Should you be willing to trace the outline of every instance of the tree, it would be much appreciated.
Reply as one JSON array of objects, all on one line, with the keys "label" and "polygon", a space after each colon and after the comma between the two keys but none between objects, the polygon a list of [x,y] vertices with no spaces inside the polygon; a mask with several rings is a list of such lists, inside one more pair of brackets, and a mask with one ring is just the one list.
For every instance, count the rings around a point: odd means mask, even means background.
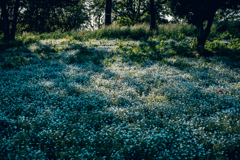
[{"label": "tree", "polygon": [[153,31],[156,27],[155,12],[154,4],[154,0],[150,0],[150,12],[151,18],[150,27],[150,31]]},{"label": "tree", "polygon": [[100,29],[102,24],[101,25],[102,18],[106,9],[106,0],[93,0],[91,5],[90,6],[90,7],[92,11],[92,13],[91,11],[92,15],[96,18],[94,19],[97,24],[98,29]]},{"label": "tree", "polygon": [[[197,29],[197,48],[198,52],[200,55],[204,55],[205,51],[204,46],[207,38],[209,34],[216,13],[220,8],[222,11],[226,11],[228,9],[235,9],[239,8],[240,2],[240,1],[232,0],[210,0],[212,1],[206,0],[196,0],[192,1],[186,0],[165,0],[167,1],[167,5],[171,10],[174,15],[179,17],[181,18],[185,18],[189,21],[187,22],[196,25]],[[207,21],[207,25],[205,29],[203,28],[203,24],[206,20]]]},{"label": "tree", "polygon": [[26,0],[25,7],[24,5],[25,11],[20,15],[22,20],[18,23],[20,23],[22,28],[26,31],[35,31],[40,33],[47,32],[51,32],[59,29],[63,31],[66,31],[74,29],[81,28],[84,23],[89,20],[89,16],[88,15],[89,11],[84,4],[86,0],[51,0],[47,1],[39,0]]},{"label": "tree", "polygon": [[[2,10],[3,26],[4,37],[4,41],[13,40],[15,38],[16,26],[18,14],[19,10],[18,12],[20,1],[20,0],[11,1],[9,0],[2,0],[2,2],[0,4]],[[11,22],[9,19],[9,14],[9,10],[11,10],[13,14],[12,17],[13,19]],[[10,27],[11,24],[11,29]]]},{"label": "tree", "polygon": [[168,23],[168,20],[164,17],[171,14],[169,12],[167,9],[165,3],[167,3],[163,0],[155,0],[154,3],[155,15],[156,23],[159,24],[163,24]]},{"label": "tree", "polygon": [[88,12],[84,6],[85,0],[47,0],[49,1],[41,0],[0,0],[1,16],[1,27],[4,33],[4,40],[6,41],[15,39],[15,35],[17,28],[21,28],[26,31],[47,32],[55,31],[57,29],[63,29],[64,31],[69,30],[80,28],[82,24],[84,24],[89,18],[87,14]]},{"label": "tree", "polygon": [[154,22],[157,24],[166,23],[167,21],[164,17],[166,13],[166,11],[164,7],[164,1],[162,0],[157,0],[151,1],[154,2],[153,8],[154,6],[154,12],[151,8],[150,10],[150,2],[149,0],[121,0],[115,3],[114,2],[113,10],[116,14],[116,15],[113,20],[117,20],[117,23],[121,25],[133,25],[139,23],[147,23],[151,24],[151,14],[155,14],[152,17],[154,16],[155,20]]},{"label": "tree", "polygon": [[[138,6],[140,5],[135,3],[137,2],[133,0],[120,0],[116,2],[114,8],[115,14],[116,12],[114,19],[118,22],[116,23],[124,26],[128,25],[129,26],[134,24],[138,22],[136,21],[140,19],[139,11],[138,13],[140,7],[137,7],[135,6],[138,5]],[[141,3],[141,0],[138,1]],[[137,10],[135,9],[137,8]]]},{"label": "tree", "polygon": [[116,15],[114,19],[117,20],[117,23],[124,26],[129,25],[127,26],[133,25],[139,23],[143,22],[142,21],[141,17],[147,15],[145,14],[149,11],[149,7],[147,5],[147,1],[145,0],[119,0],[114,7],[114,12],[115,10]]},{"label": "tree", "polygon": [[112,8],[111,10],[112,2],[112,0],[106,0],[106,4],[105,19],[105,24],[106,26],[111,25],[111,12]]}]

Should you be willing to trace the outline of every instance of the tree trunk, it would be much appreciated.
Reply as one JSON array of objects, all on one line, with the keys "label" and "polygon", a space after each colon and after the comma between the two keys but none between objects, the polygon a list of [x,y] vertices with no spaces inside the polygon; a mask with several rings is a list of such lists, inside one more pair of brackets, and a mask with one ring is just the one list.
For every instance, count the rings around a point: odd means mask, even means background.
[{"label": "tree trunk", "polygon": [[3,1],[1,5],[2,10],[3,22],[3,27],[4,37],[4,41],[8,41],[10,39],[9,36],[9,23],[8,14],[7,5],[6,1]]},{"label": "tree trunk", "polygon": [[138,23],[140,23],[140,12],[141,0],[139,0],[138,9],[138,16],[137,14],[138,18]]},{"label": "tree trunk", "polygon": [[205,42],[204,40],[203,25],[203,21],[199,20],[195,23],[198,23],[196,24],[197,28],[197,42],[198,40],[197,46],[197,50],[200,55],[203,55],[204,53],[204,46]]},{"label": "tree trunk", "polygon": [[106,0],[106,4],[105,19],[105,24],[106,26],[111,25],[111,10],[112,0]]},{"label": "tree trunk", "polygon": [[204,36],[205,40],[205,42],[208,36],[209,36],[212,24],[214,19],[215,13],[215,11],[213,14],[209,16],[208,23],[206,28],[204,32],[205,38]]},{"label": "tree trunk", "polygon": [[14,16],[13,14],[14,18],[13,16],[12,28],[11,32],[10,39],[13,40],[15,39],[16,27],[18,15],[18,12],[20,0],[16,0],[14,8]]},{"label": "tree trunk", "polygon": [[151,17],[150,24],[150,32],[151,32],[156,28],[155,13],[154,4],[154,0],[150,0],[150,13]]},{"label": "tree trunk", "polygon": [[98,18],[98,29],[100,29],[100,23],[101,13],[99,13]]},{"label": "tree trunk", "polygon": [[203,22],[202,20],[198,20],[196,23],[197,29],[197,39],[198,43],[197,46],[197,50],[200,55],[204,55],[205,50],[204,47],[206,41],[208,36],[209,36],[210,30],[214,19],[215,13],[214,11],[209,17],[207,26],[205,30],[203,30]]}]

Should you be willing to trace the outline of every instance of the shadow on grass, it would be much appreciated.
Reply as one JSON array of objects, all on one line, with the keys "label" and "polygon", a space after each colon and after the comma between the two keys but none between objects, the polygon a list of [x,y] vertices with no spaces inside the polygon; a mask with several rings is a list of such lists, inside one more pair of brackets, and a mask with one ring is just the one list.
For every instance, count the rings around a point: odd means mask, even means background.
[{"label": "shadow on grass", "polygon": [[[68,117],[68,121],[72,123],[77,123],[79,119],[86,117],[85,112],[86,110],[89,115],[92,115],[93,121],[92,119],[93,124],[88,124],[90,129],[94,128],[97,131],[108,122],[101,120],[107,118],[114,119],[110,117],[96,117],[94,111],[101,108],[107,104],[106,97],[98,95],[97,97],[86,98],[91,96],[91,91],[72,87],[70,84],[75,83],[84,88],[88,87],[91,75],[102,74],[108,74],[108,78],[119,77],[110,71],[111,70],[106,71],[99,66],[94,70],[90,70],[90,75],[86,72],[81,73],[82,68],[76,68],[77,73],[83,75],[73,80],[68,76],[68,72],[73,64],[69,63],[70,64],[63,64],[61,69],[54,70],[54,66],[62,65],[57,63],[51,65],[43,64],[40,66],[36,66],[33,64],[31,68],[26,66],[24,72],[18,69],[22,76],[28,77],[27,79],[29,86],[20,87],[22,91],[5,91],[9,93],[9,97],[18,97],[22,99],[22,105],[19,105],[15,102],[11,105],[3,101],[2,105],[4,113],[12,118],[9,119],[1,119],[0,124],[1,126],[0,139],[4,138],[11,139],[14,134],[19,133],[19,139],[14,142],[20,145],[24,141],[26,144],[26,138],[30,146],[38,150],[46,151],[46,158],[53,159],[59,158],[62,147],[66,147],[61,144],[62,142],[53,140],[51,136],[44,135],[40,137],[30,132],[34,131],[37,133],[43,132],[49,125],[44,119],[41,124],[33,121],[31,125],[23,119],[22,123],[18,118],[24,116],[29,119],[33,119],[45,113],[49,119],[58,107],[63,112],[67,111],[73,112],[77,112],[76,116],[72,116]],[[13,151],[22,150],[16,146],[9,147],[8,145],[1,145],[1,157],[8,157],[9,154],[14,155]],[[59,126],[63,129],[63,134],[60,139],[64,139],[67,134],[70,133],[78,138],[80,136],[76,133],[72,133],[72,128]],[[36,99],[36,92],[46,92],[44,100],[38,96]],[[90,52],[85,53],[82,46],[74,46],[81,49],[78,54],[83,55],[90,54]],[[81,103],[72,106],[72,102],[76,99],[82,99]],[[58,86],[64,84],[64,91],[58,90]],[[84,144],[75,144],[80,147],[84,147]],[[46,73],[53,72],[49,78]],[[20,133],[24,129],[27,131],[22,135]],[[7,82],[7,77],[3,77],[3,81]],[[45,144],[45,143],[49,142],[47,151]],[[28,105],[28,100],[32,101],[32,104]],[[7,68],[10,70],[14,71],[14,68]],[[37,77],[37,81],[31,79]],[[50,87],[45,84],[51,83]],[[12,128],[13,124],[17,128]],[[56,129],[53,125],[52,130]],[[79,63],[84,63],[79,61],[75,60]],[[98,121],[98,124],[93,122]],[[74,144],[73,140],[70,142]],[[62,91],[64,95],[61,94]],[[25,103],[24,100],[27,100]],[[91,103],[96,102],[98,103]]]},{"label": "shadow on grass", "polygon": [[[104,57],[101,53],[90,52],[80,45],[76,45],[72,48],[79,50],[74,57],[67,59],[65,63],[42,64],[41,66],[26,67],[24,71],[19,70],[22,76],[28,77],[29,86],[22,86],[21,91],[7,90],[9,97],[19,97],[23,100],[32,99],[33,103],[29,105],[28,102],[20,102],[24,105],[17,104],[11,105],[3,102],[4,113],[10,117],[12,121],[4,119],[0,121],[2,125],[2,130],[0,139],[6,137],[10,140],[17,132],[19,135],[16,144],[9,149],[7,145],[4,145],[1,150],[5,158],[10,153],[14,155],[14,151],[24,148],[17,148],[17,144],[21,145],[22,142],[30,144],[29,147],[46,152],[46,157],[50,159],[55,159],[60,158],[61,148],[70,149],[73,145],[82,148],[86,147],[88,143],[81,143],[77,144],[74,139],[70,139],[67,135],[71,134],[72,137],[76,137],[84,139],[83,133],[74,132],[73,129],[81,127],[80,120],[86,120],[91,119],[90,123],[84,127],[88,130],[94,129],[95,133],[99,131],[107,125],[118,124],[125,120],[113,112],[107,112],[105,108],[110,109],[111,106],[121,107],[134,106],[127,98],[117,98],[109,104],[109,98],[104,91],[93,87],[91,91],[86,89],[90,86],[91,77],[97,74],[104,74],[106,80],[109,79],[119,80],[120,76],[109,69],[106,69],[103,63]],[[139,159],[144,157],[154,159],[155,152],[151,150],[154,153],[145,153],[141,151],[141,148],[151,149],[144,141],[140,146],[135,146],[123,152],[127,159],[139,157]],[[64,113],[72,113],[67,116],[60,115],[59,119],[65,119],[56,126],[51,126],[51,130],[62,131],[63,135],[46,134],[42,133],[44,129],[50,127],[48,122],[53,116],[58,114],[57,110],[58,108]],[[105,156],[109,159],[113,152],[111,147],[117,144],[112,140],[108,140],[107,145],[101,143],[95,139],[95,146],[98,146],[96,157],[101,157]],[[162,112],[154,113],[150,108],[146,108],[143,112],[142,118],[149,120],[149,126],[143,129],[147,129],[153,124],[159,125],[160,128],[164,126],[155,121],[154,116],[160,113],[162,118],[168,111],[163,109]],[[148,84],[148,91],[144,91],[144,84],[139,84],[140,83],[129,74],[126,85],[130,87],[135,84],[139,85],[136,90],[139,97],[142,97],[142,92],[146,92],[147,97],[151,92],[151,88]],[[35,117],[42,116],[43,111],[47,121],[43,121],[39,124],[35,121],[30,124],[26,121],[22,122],[18,121],[19,117],[24,115],[30,119]],[[194,67],[186,62],[178,61],[175,63],[163,62],[169,66],[182,70]],[[199,100],[207,96],[211,97],[213,95],[204,95],[195,85],[191,88],[196,91],[196,95],[189,95]],[[93,66],[89,66],[90,69],[82,68],[81,64],[92,60],[91,58],[94,54],[98,54],[99,58],[93,61]],[[166,148],[170,150],[174,141],[168,138],[163,142],[158,144],[164,143]],[[130,115],[126,122],[133,124],[141,120],[141,117],[132,118]],[[51,48],[47,48],[37,51],[38,55],[54,52]],[[206,108],[202,116],[207,118],[218,111],[208,111]],[[124,88],[116,84],[110,88],[118,93]],[[113,59],[117,53],[110,52],[106,52],[108,59]],[[239,149],[236,147],[232,149],[227,149],[225,153],[230,153]],[[180,99],[181,96],[173,98],[167,97],[170,101]],[[73,80],[71,76],[75,71],[78,76]],[[140,63],[137,59],[134,60],[135,55],[129,58],[135,62]],[[168,83],[168,79],[163,79],[161,85]],[[46,96],[36,98],[37,92]],[[76,99],[81,99],[81,103],[73,104]],[[176,116],[173,111],[168,119]],[[62,143],[63,139],[69,139],[66,144]],[[210,149],[213,147],[206,144],[204,147]],[[72,87],[72,83],[76,83],[79,87]],[[97,137],[106,138],[105,136],[95,134]],[[63,85],[63,90],[58,89],[59,85]],[[56,70],[53,66],[63,66]],[[23,129],[27,131],[23,134],[20,133]],[[97,93],[95,96],[92,96],[92,92]],[[191,108],[186,112],[192,113]],[[155,51],[153,44],[151,51]],[[180,87],[184,88],[184,84],[180,84]],[[12,128],[9,126],[17,126],[17,128]],[[35,68],[35,73],[30,72]],[[2,80],[7,82],[7,77]],[[46,73],[52,73],[50,77]],[[38,76],[37,80],[31,80]],[[174,133],[174,131],[169,130],[169,132]],[[38,137],[37,133],[42,134]],[[25,107],[31,105],[33,107]],[[42,112],[38,112],[40,108]],[[48,148],[46,151],[46,144]],[[47,58],[46,60],[52,60]],[[117,148],[120,150],[123,148]]]}]

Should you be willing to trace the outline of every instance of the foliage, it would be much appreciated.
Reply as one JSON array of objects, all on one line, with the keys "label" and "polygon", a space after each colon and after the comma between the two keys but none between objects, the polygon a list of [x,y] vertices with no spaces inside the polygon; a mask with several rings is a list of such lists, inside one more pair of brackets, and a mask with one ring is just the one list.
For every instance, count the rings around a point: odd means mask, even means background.
[{"label": "foliage", "polygon": [[[122,26],[127,26],[144,23],[150,23],[150,6],[149,1],[141,0],[129,0],[131,1],[126,0],[122,0],[116,2],[113,7],[114,14],[115,16],[113,20],[116,20],[116,24],[118,24]],[[157,24],[167,23],[167,21],[164,17],[167,13],[167,12],[164,8],[164,2],[161,0],[155,0],[155,17]]]},{"label": "foliage", "polygon": [[[46,32],[53,32],[57,30],[68,31],[75,29],[82,28],[83,24],[89,21],[88,12],[89,12],[85,5],[85,0],[62,0],[58,1],[54,0],[47,1],[37,0],[20,0],[20,4],[19,9],[21,9],[17,18],[17,22],[16,27],[18,33],[23,31],[32,32],[37,32],[41,33]],[[8,7],[9,13],[16,5],[14,1],[7,1],[6,4]],[[0,18],[0,22],[3,22],[3,13]],[[8,20],[12,19],[13,15],[11,13]],[[1,25],[0,34],[3,30],[3,25]],[[0,23],[5,24],[6,23]],[[15,24],[10,24],[13,25]]]},{"label": "foliage", "polygon": [[91,3],[90,7],[92,10],[92,12],[90,13],[92,13],[94,17],[97,17],[94,20],[96,24],[97,22],[98,28],[99,30],[103,24],[104,20],[103,21],[103,16],[105,12],[106,2],[106,0],[93,0],[92,5]]},{"label": "foliage", "polygon": [[67,1],[63,0],[59,1],[54,0],[48,1],[43,1],[40,0],[36,1],[27,1],[23,6],[27,9],[19,15],[18,30],[20,32],[24,31],[31,32],[35,31],[40,33],[47,32],[52,32],[57,30],[68,31],[72,30],[73,29],[81,28],[81,25],[86,22],[89,18],[87,14],[86,13],[88,12],[84,5],[84,0],[75,0]]},{"label": "foliage", "polygon": [[169,1],[167,0],[167,5],[171,10],[172,13],[176,16],[178,16],[182,18],[186,18],[190,24],[191,23],[196,24],[197,21],[200,20],[204,22],[204,21],[209,20],[209,19],[213,14],[213,17],[218,9],[222,9],[224,11],[229,8],[236,9],[238,8],[238,5],[240,5],[240,2],[238,2],[234,0],[227,1],[223,0],[216,0],[210,1],[213,3],[209,3],[209,1],[205,0],[190,1],[182,0],[173,0]]},{"label": "foliage", "polygon": [[[0,41],[0,50],[4,50],[11,47],[17,47],[37,42],[44,39],[67,39],[65,38],[72,39],[83,41],[92,38],[100,39],[105,38],[127,38],[136,40],[145,41],[150,37],[149,32],[149,25],[145,24],[140,25],[136,25],[128,27],[121,27],[117,25],[113,25],[108,27],[103,27],[102,29],[93,31],[84,31],[81,33],[75,31],[67,32],[62,33],[61,31],[57,31],[49,33],[38,34],[33,32],[29,33],[25,32],[21,34],[17,34],[15,41],[11,41],[7,42]],[[195,31],[196,27],[192,25],[184,24],[166,24],[158,26],[158,30],[155,32],[154,37],[160,41],[165,40],[172,38],[178,38],[176,39],[181,40],[187,37],[196,37]],[[221,39],[221,40],[234,38],[240,38],[239,34],[232,35],[229,31],[222,32],[222,30],[218,30],[218,24],[214,24],[211,31],[210,35],[211,39]],[[232,23],[228,23],[228,27],[229,29]]]},{"label": "foliage", "polygon": [[239,16],[240,11],[239,7],[238,9],[231,9],[221,10],[223,9],[218,10],[215,17],[218,22],[218,20],[223,21],[233,21],[231,22],[235,21],[239,21],[240,15]]},{"label": "foliage", "polygon": [[238,21],[229,21],[225,20],[227,21],[218,22],[217,25],[216,31],[219,33],[224,33],[228,35],[228,37],[222,39],[230,39],[236,37],[234,38],[240,37],[240,22]]},{"label": "foliage", "polygon": [[193,50],[194,49],[190,47],[189,44],[183,41],[180,41],[179,44],[176,45],[175,43],[171,43],[170,46],[173,51],[175,51],[175,54],[182,57],[194,57],[192,54]]},{"label": "foliage", "polygon": [[[223,0],[214,0],[209,3],[209,1],[205,0],[190,1],[182,0],[167,0],[167,5],[171,10],[172,13],[176,16],[187,19],[188,23],[196,25],[197,29],[197,39],[198,43],[197,46],[197,50],[199,54],[203,55],[205,51],[204,46],[207,39],[210,33],[211,27],[215,17],[217,10],[221,9],[224,11],[228,9],[236,9],[240,7],[240,1],[231,0],[227,1]],[[204,30],[203,24],[206,20],[208,22],[206,27]]]},{"label": "foliage", "polygon": [[218,40],[214,40],[213,42],[208,41],[206,42],[206,46],[205,46],[207,50],[208,50],[219,56],[226,56],[230,57],[233,61],[239,61],[240,59],[240,43],[239,38],[233,39],[231,43],[224,43]]}]

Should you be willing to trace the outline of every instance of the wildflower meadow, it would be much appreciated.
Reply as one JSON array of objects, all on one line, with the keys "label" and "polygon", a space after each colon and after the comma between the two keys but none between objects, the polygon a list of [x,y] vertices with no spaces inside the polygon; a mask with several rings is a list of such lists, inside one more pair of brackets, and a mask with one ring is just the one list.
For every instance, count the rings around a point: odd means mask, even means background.
[{"label": "wildflower meadow", "polygon": [[171,32],[161,32],[152,37],[147,37],[144,30],[141,26],[125,30],[109,28],[94,32],[89,31],[43,34],[26,33],[18,37],[15,42],[8,43],[0,55],[0,159],[81,159],[112,160],[132,159],[137,160],[180,159],[196,159],[203,160],[212,159],[231,160],[240,159],[240,40],[236,37],[228,38],[225,32],[218,37],[211,31],[212,39],[207,40],[205,48],[212,52],[212,56],[201,57],[195,53],[195,43],[196,39],[192,33],[194,29],[189,26],[185,32],[178,28],[173,28]]}]

